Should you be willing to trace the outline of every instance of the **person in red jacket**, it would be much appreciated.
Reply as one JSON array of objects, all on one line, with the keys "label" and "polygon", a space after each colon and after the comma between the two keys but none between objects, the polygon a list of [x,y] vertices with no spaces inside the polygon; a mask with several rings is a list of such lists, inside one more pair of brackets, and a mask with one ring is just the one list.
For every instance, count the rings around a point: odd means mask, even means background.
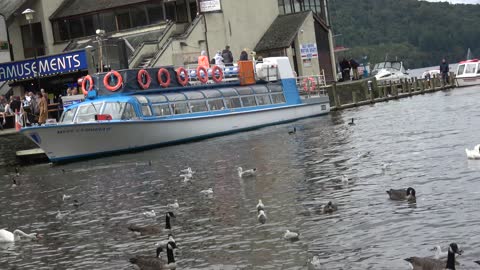
[{"label": "person in red jacket", "polygon": [[200,56],[198,58],[198,66],[201,66],[206,68],[207,70],[210,66],[209,60],[208,58],[205,51],[202,51]]}]

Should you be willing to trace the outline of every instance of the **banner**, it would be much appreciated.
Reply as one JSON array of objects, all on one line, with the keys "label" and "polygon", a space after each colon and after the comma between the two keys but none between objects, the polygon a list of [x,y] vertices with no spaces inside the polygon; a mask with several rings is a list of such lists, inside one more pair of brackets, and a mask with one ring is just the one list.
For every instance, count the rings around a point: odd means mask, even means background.
[{"label": "banner", "polygon": [[318,58],[317,44],[315,43],[307,43],[305,44],[300,44],[301,58],[304,59]]},{"label": "banner", "polygon": [[199,0],[200,7],[200,11],[201,13],[210,12],[221,11],[221,5],[220,0]]},{"label": "banner", "polygon": [[37,76],[53,75],[54,74],[70,72],[87,69],[88,67],[86,52],[82,50],[83,51],[78,51],[55,55],[39,57],[36,60],[32,59],[14,62],[2,63],[0,65],[0,82],[5,81],[18,80],[30,78]]}]

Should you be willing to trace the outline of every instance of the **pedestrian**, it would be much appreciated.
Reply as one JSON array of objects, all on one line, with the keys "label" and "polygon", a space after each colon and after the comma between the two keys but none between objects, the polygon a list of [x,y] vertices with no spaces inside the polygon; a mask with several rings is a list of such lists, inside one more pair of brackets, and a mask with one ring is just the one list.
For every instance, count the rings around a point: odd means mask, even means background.
[{"label": "pedestrian", "polygon": [[449,70],[449,66],[447,62],[446,63],[446,59],[442,59],[442,63],[440,65],[440,72],[442,77],[443,85],[445,85],[449,83],[449,74],[448,76]]},{"label": "pedestrian", "polygon": [[67,96],[71,96],[72,94],[72,90],[69,86],[66,91]]},{"label": "pedestrian", "polygon": [[343,81],[351,80],[350,79],[350,64],[348,60],[344,57],[340,63],[341,73],[342,71],[342,77]]},{"label": "pedestrian", "polygon": [[31,115],[32,113],[31,120],[32,123],[36,123],[38,119],[39,111],[39,106],[36,98],[32,91],[27,94],[30,96],[31,110]]},{"label": "pedestrian", "polygon": [[240,55],[240,59],[238,60],[243,61],[248,61],[248,52],[247,54],[246,50],[243,50]]},{"label": "pedestrian", "polygon": [[210,68],[210,64],[207,56],[206,51],[202,50],[201,53],[201,54],[198,58],[198,66],[199,66],[203,67],[207,69]]},{"label": "pedestrian", "polygon": [[11,102],[10,103],[10,109],[13,113],[20,112],[21,112],[22,104],[22,103],[19,96],[14,96],[16,97],[13,97]]},{"label": "pedestrian", "polygon": [[215,60],[215,65],[216,65],[223,68],[224,66],[225,68],[224,59],[222,55],[222,52],[221,51],[217,51],[217,52],[214,58]]},{"label": "pedestrian", "polygon": [[1,122],[0,123],[0,129],[3,130],[3,127],[6,123],[6,116],[7,112],[6,111],[6,107],[7,103],[5,98],[2,94],[2,96],[0,96],[0,116],[3,118]]},{"label": "pedestrian", "polygon": [[77,87],[73,87],[72,91],[72,95],[78,95],[78,91]]},{"label": "pedestrian", "polygon": [[48,117],[48,106],[46,94],[41,94],[40,92],[41,99],[40,97],[39,110],[39,117],[38,124],[45,124]]},{"label": "pedestrian", "polygon": [[223,58],[223,62],[225,65],[226,66],[233,66],[233,55],[231,51],[230,50],[230,46],[227,45],[224,50],[223,50],[221,55]]},{"label": "pedestrian", "polygon": [[353,78],[354,80],[358,80],[359,78],[358,69],[359,65],[352,57],[349,62],[351,68],[353,72]]}]

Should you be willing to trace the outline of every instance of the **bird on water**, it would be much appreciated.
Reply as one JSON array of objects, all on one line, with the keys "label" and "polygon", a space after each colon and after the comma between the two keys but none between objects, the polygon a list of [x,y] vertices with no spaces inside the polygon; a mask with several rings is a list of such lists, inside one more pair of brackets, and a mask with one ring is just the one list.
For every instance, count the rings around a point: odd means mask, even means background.
[{"label": "bird on water", "polygon": [[406,189],[391,189],[386,191],[389,196],[391,200],[406,200],[410,202],[412,202],[416,201],[416,194],[415,189],[411,188],[413,187],[409,187]]},{"label": "bird on water", "polygon": [[410,263],[411,269],[416,270],[446,270],[444,269],[452,270],[456,270],[455,261],[455,254],[461,255],[464,251],[460,250],[456,243],[451,243],[448,250],[448,257],[446,263],[444,259],[436,259],[428,257],[413,257],[407,258],[404,260]]}]

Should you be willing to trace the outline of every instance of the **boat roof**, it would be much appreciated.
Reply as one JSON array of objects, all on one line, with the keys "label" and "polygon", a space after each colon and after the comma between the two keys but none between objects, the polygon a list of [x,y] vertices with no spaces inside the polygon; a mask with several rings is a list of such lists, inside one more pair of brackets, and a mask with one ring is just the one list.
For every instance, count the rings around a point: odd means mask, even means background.
[{"label": "boat roof", "polygon": [[471,63],[475,63],[479,62],[479,59],[473,59],[469,60],[465,60],[458,63],[460,64]]}]

